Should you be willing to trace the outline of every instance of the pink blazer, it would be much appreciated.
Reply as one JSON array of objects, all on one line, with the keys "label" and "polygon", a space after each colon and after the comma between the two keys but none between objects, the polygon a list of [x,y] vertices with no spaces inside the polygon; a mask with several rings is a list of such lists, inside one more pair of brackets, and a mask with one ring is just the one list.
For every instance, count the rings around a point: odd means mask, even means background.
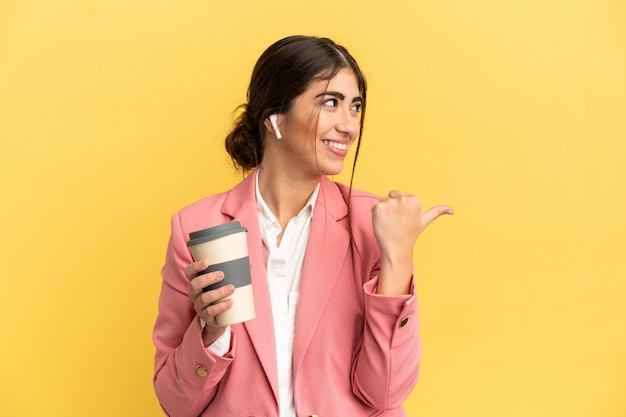
[{"label": "pink blazer", "polygon": [[[162,407],[169,416],[279,417],[277,371],[272,313],[256,205],[254,175],[250,175],[232,190],[206,198],[185,208],[173,216],[171,235],[162,274],[163,280],[153,337],[156,348],[154,380],[155,391]],[[354,189],[352,195],[352,243],[349,231],[346,202],[348,191],[346,186],[323,178],[315,208],[304,262],[296,322],[293,365],[294,399],[298,416],[341,417],[377,416],[407,416],[401,405],[417,382],[421,348],[418,334],[419,322],[415,295],[389,296],[375,294],[380,263],[379,250],[372,231],[371,208],[380,198]],[[247,234],[256,313],[256,319],[231,326],[231,350],[222,358],[203,347],[199,319],[188,296],[188,281],[183,270],[193,259],[186,245],[190,232],[231,221],[238,221],[249,230]]]}]

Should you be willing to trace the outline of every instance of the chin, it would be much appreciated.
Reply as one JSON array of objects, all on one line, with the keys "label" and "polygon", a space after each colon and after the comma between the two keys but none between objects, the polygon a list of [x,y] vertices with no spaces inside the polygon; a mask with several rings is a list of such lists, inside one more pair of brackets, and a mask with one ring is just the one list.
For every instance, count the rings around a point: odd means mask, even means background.
[{"label": "chin", "polygon": [[343,171],[343,166],[339,168],[325,169],[320,169],[323,175],[329,176],[333,176],[341,174]]},{"label": "chin", "polygon": [[333,176],[341,174],[344,170],[345,166],[345,162],[343,159],[335,158],[329,160],[320,158],[318,159],[316,164],[317,168],[317,172],[322,175],[329,176]]}]

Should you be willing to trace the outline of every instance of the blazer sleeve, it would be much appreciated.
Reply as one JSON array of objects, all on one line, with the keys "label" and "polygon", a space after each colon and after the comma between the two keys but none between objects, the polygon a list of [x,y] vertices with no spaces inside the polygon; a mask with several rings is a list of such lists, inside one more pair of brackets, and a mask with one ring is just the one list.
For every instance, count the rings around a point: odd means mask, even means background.
[{"label": "blazer sleeve", "polygon": [[378,279],[377,275],[363,286],[365,312],[364,329],[362,343],[353,365],[352,386],[354,394],[371,407],[382,410],[400,407],[411,392],[417,382],[421,353],[421,343],[418,335],[419,321],[414,283],[410,295],[393,296],[376,294],[376,287]]},{"label": "blazer sleeve", "polygon": [[417,313],[416,298],[414,294],[402,296],[375,295],[377,277],[364,285],[365,297],[365,317],[363,341],[354,364],[352,385],[354,394],[367,404],[376,409],[383,410],[399,407],[411,392],[417,382],[421,351],[421,345],[418,333],[419,321]]},{"label": "blazer sleeve", "polygon": [[162,270],[162,284],[158,307],[158,313],[153,332],[153,340],[156,348],[153,384],[157,397],[164,411],[171,417],[200,415],[214,397],[219,383],[232,361],[236,345],[235,335],[231,331],[231,350],[223,357],[217,355],[205,348],[202,341],[200,321],[188,296],[189,281],[184,273],[185,266],[194,261],[186,245],[179,215],[175,214],[172,218],[170,239],[168,245],[165,264]]},{"label": "blazer sleeve", "polygon": [[409,395],[417,382],[421,355],[421,342],[419,336],[419,324],[418,307],[414,281],[412,276],[410,293],[406,295],[384,295],[376,293],[380,269],[380,253],[372,228],[371,207],[381,200],[362,193],[353,196],[352,205],[354,218],[352,231],[358,244],[358,251],[352,257],[361,261],[355,263],[355,273],[362,283],[363,309],[363,333],[354,355],[352,366],[352,392],[364,403],[377,410],[386,410],[400,407]]}]

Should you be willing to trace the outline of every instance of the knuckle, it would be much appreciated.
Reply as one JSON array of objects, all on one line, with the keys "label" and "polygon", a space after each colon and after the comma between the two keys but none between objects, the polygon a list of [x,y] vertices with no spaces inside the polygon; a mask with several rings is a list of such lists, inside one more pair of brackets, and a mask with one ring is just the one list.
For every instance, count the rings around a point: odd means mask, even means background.
[{"label": "knuckle", "polygon": [[199,274],[206,270],[208,266],[206,264],[204,261],[199,261],[194,263],[194,266],[196,274]]},{"label": "knuckle", "polygon": [[220,281],[224,278],[223,273],[224,272],[219,271],[215,271],[207,274],[213,283],[219,282]]},{"label": "knuckle", "polygon": [[199,300],[202,305],[206,307],[210,306],[215,300],[215,295],[214,297],[213,291],[208,291],[199,295]]},{"label": "knuckle", "polygon": [[190,282],[189,287],[190,288],[190,292],[196,292],[200,291],[203,287],[200,282],[201,280],[197,278],[193,278]]},{"label": "knuckle", "polygon": [[191,267],[192,266],[187,266],[184,270],[185,276],[189,279],[191,279],[195,277],[196,275],[195,269],[194,271]]}]

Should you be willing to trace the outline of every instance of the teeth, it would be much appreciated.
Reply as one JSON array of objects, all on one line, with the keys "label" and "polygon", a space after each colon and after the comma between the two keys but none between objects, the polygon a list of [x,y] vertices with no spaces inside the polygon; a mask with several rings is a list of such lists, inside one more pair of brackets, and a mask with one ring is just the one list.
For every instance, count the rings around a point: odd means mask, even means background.
[{"label": "teeth", "polygon": [[340,150],[346,150],[348,149],[348,145],[346,144],[334,142],[326,140],[322,141],[327,145],[333,148]]}]

